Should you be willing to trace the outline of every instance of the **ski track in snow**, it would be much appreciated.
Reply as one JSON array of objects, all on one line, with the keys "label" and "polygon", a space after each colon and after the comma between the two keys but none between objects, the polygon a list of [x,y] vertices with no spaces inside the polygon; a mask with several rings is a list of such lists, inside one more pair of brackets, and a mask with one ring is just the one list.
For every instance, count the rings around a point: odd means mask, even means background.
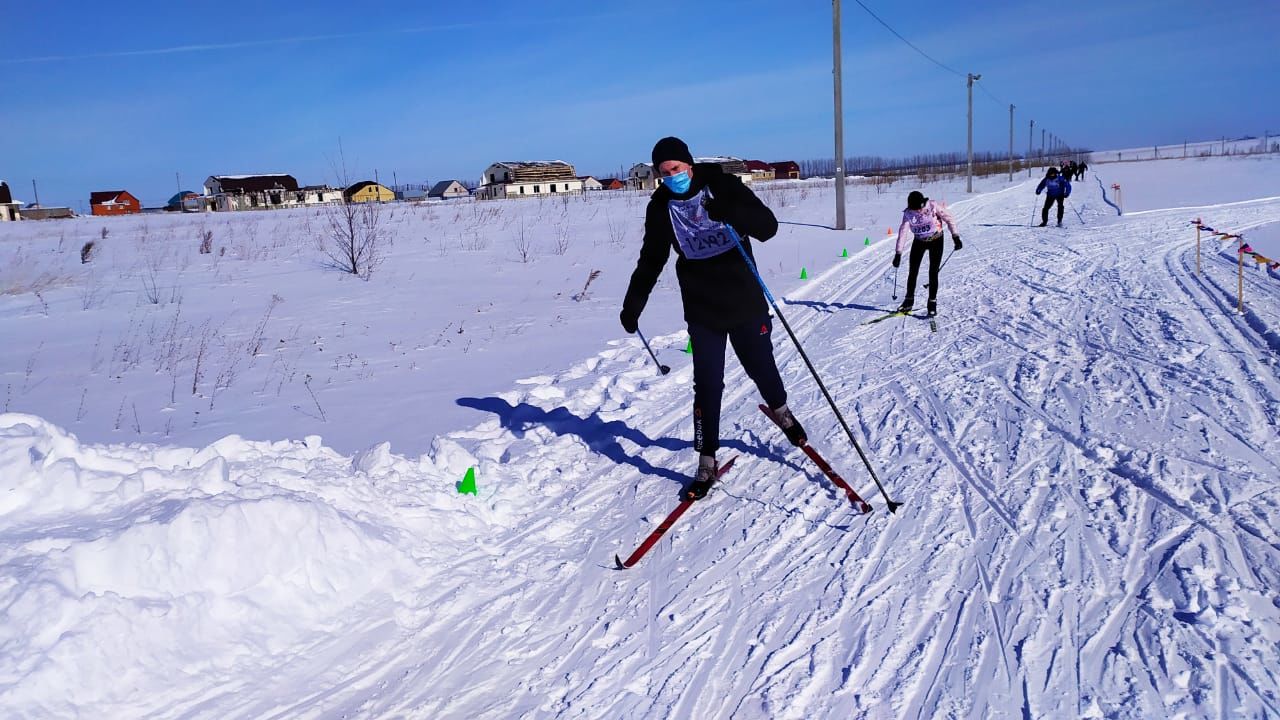
[{"label": "ski track in snow", "polygon": [[[626,553],[675,503],[675,482],[581,458],[579,443],[564,436],[513,458],[532,477],[578,461],[576,493],[547,501],[534,523],[493,541],[501,559],[467,559],[438,574],[459,590],[475,639],[442,647],[429,627],[371,656],[366,687],[377,677],[393,684],[314,710],[431,716],[578,717],[1145,717],[1179,713],[1259,716],[1276,712],[1276,606],[1267,597],[1277,581],[1275,426],[1278,382],[1266,342],[1248,324],[1222,311],[1230,299],[1223,289],[1189,273],[1187,245],[1162,240],[1185,223],[1184,213],[1104,222],[1101,210],[1064,234],[1032,228],[966,235],[983,254],[960,252],[943,274],[943,329],[933,337],[915,317],[858,327],[859,313],[817,313],[796,302],[861,303],[886,289],[883,267],[855,263],[827,275],[782,306],[903,508],[891,519],[789,344],[779,341],[780,364],[815,441],[880,512],[859,518],[754,409],[755,392],[736,369],[726,383],[725,433],[743,443],[739,463],[707,502],[697,504],[638,568],[622,573],[607,567],[612,552]],[[605,412],[654,437],[684,437],[690,387],[687,366],[660,383],[640,353],[609,351],[593,371],[580,367],[555,380],[573,413]],[[1021,212],[997,194],[955,204],[962,228],[971,217],[1015,222]],[[689,452],[649,446],[635,451],[654,467],[685,467]],[[1280,217],[1280,202],[1243,209],[1233,223]],[[1168,430],[1160,446],[1133,444],[1136,428]],[[574,529],[550,543],[534,540],[556,521]],[[524,568],[557,567],[550,577],[524,577]],[[1251,277],[1254,296],[1275,290]],[[1196,358],[1172,358],[1190,347],[1203,347]]]},{"label": "ski track in snow", "polygon": [[[500,414],[448,439],[501,473],[495,492],[520,493],[518,516],[453,551],[421,556],[418,582],[292,647],[251,686],[205,686],[150,709],[155,715],[263,717],[779,718],[1280,717],[1280,533],[1277,340],[1264,318],[1235,315],[1233,261],[1206,244],[1204,273],[1197,277],[1183,209],[1117,218],[1096,187],[1079,182],[1063,229],[1025,227],[1028,184],[952,204],[967,244],[943,270],[938,332],[915,315],[862,326],[876,311],[849,309],[848,304],[888,306],[891,279],[881,259],[859,256],[816,278],[780,305],[894,498],[905,505],[892,517],[788,339],[775,337],[780,369],[812,441],[876,511],[862,517],[758,410],[756,390],[731,360],[723,409],[724,456],[740,458],[711,496],[695,505],[634,570],[612,569],[676,503],[680,479],[692,466],[688,444],[691,367],[671,360],[684,335],[651,338],[674,370],[660,379],[638,342],[625,341],[555,376],[534,378],[475,407]],[[1280,199],[1224,205],[1214,224],[1236,228],[1280,220]],[[1280,283],[1250,272],[1245,295],[1275,310]]]}]

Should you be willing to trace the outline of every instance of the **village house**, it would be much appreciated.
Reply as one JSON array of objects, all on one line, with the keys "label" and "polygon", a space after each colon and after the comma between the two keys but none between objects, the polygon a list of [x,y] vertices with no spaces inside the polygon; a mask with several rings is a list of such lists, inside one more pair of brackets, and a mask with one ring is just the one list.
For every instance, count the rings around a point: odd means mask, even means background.
[{"label": "village house", "polygon": [[753,181],[765,181],[775,179],[775,172],[772,166],[762,161],[756,160],[747,160],[745,163],[746,168],[751,174]]},{"label": "village house", "polygon": [[281,209],[330,204],[339,204],[343,202],[343,190],[325,185],[300,186],[291,175],[281,174],[260,175],[211,176],[204,184],[205,195],[198,204],[184,201],[184,210],[196,205],[208,210],[225,211],[268,209]]},{"label": "village house", "polygon": [[436,183],[427,194],[429,198],[436,198],[444,200],[466,197],[471,194],[462,183],[456,180],[444,180]]},{"label": "village house", "polygon": [[411,185],[401,185],[393,188],[396,200],[409,202],[424,201],[427,197],[427,186],[419,184],[413,184]]},{"label": "village house", "polygon": [[628,186],[633,189],[642,190],[656,190],[659,181],[651,163],[637,163],[631,167],[628,173]]},{"label": "village house", "polygon": [[182,190],[172,196],[163,208],[168,211],[180,211],[185,212],[198,211],[202,209],[201,196],[193,191],[186,190]]},{"label": "village house", "polygon": [[260,175],[236,175],[210,176],[204,183],[205,194],[211,210],[226,211],[292,207],[302,204],[298,199],[299,187],[295,177],[285,174],[264,174]]},{"label": "village house", "polygon": [[794,161],[783,161],[781,162],[774,162],[770,164],[774,171],[775,179],[800,179],[801,175],[799,164]]},{"label": "village house", "polygon": [[753,179],[752,173],[747,167],[747,163],[740,159],[730,156],[695,157],[695,163],[712,163],[720,165],[725,174],[735,175],[745,183],[750,183]]},{"label": "village house", "polygon": [[617,178],[606,178],[600,180],[603,190],[618,190],[625,189],[627,186],[625,182]]},{"label": "village house", "polygon": [[19,211],[22,203],[13,201],[10,189],[6,182],[0,181],[0,221],[16,221],[20,219]]},{"label": "village house", "polygon": [[299,191],[296,201],[300,204],[309,206],[318,205],[341,204],[344,200],[342,189],[331,187],[327,185],[312,185],[302,187]]},{"label": "village house", "polygon": [[485,170],[475,194],[477,199],[517,198],[570,193],[579,193],[583,191],[583,181],[578,178],[572,165],[562,161],[514,161],[494,163]]},{"label": "village house", "polygon": [[601,182],[592,176],[580,176],[577,178],[583,182],[583,191],[598,191],[603,189],[603,186]]},{"label": "village house", "polygon": [[21,209],[19,217],[24,220],[67,219],[76,217],[76,215],[69,207],[58,207],[38,206],[30,204],[26,207]]},{"label": "village house", "polygon": [[141,213],[141,202],[129,192],[122,190],[114,190],[106,191],[91,192],[90,200],[91,212],[92,216],[109,216]]},{"label": "village house", "polygon": [[395,198],[395,193],[388,188],[376,182],[367,180],[358,182],[350,186],[343,191],[343,197],[348,202],[360,203],[367,202],[392,202]]}]

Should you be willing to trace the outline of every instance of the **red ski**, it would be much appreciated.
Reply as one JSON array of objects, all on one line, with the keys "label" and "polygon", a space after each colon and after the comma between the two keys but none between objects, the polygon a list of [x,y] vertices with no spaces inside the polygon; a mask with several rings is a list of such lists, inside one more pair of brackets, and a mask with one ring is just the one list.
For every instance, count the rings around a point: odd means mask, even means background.
[{"label": "red ski", "polygon": [[[845,493],[855,509],[862,513],[870,513],[872,509],[870,505],[859,496],[849,485],[829,464],[815,449],[806,442],[801,448],[805,453],[818,467],[825,476]],[[781,425],[770,409],[765,404],[760,404],[758,408],[782,430]]]},{"label": "red ski", "polygon": [[[617,554],[615,560],[617,569],[629,569],[639,562],[642,558],[661,538],[696,500],[684,500],[657,526],[624,563]],[[729,470],[737,459],[737,455],[718,468],[717,481]]]}]

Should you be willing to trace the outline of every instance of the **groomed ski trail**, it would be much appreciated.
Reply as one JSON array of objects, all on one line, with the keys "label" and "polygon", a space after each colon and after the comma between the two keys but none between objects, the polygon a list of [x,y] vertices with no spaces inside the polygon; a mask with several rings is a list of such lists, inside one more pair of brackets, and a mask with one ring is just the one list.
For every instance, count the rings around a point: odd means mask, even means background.
[{"label": "groomed ski trail", "polygon": [[[1274,348],[1253,323],[1223,311],[1232,265],[1207,250],[1206,275],[1196,279],[1184,210],[1117,218],[1095,190],[1078,183],[1065,229],[1025,227],[1033,182],[952,204],[966,243],[942,273],[939,332],[915,316],[860,326],[890,301],[891,270],[884,241],[779,302],[901,509],[892,518],[785,335],[774,337],[791,404],[831,463],[875,509],[859,517],[756,409],[757,392],[731,359],[723,411],[725,451],[742,456],[727,480],[692,508],[639,566],[624,573],[610,567],[669,511],[692,464],[688,423],[692,379],[680,333],[651,340],[672,374],[660,379],[638,341],[624,341],[557,376],[532,378],[502,397],[470,399],[487,416],[475,428],[449,436],[491,467],[488,502],[511,502],[522,514],[444,561],[424,564],[421,586],[403,589],[404,607],[374,609],[298,654],[330,690],[310,697],[280,697],[290,673],[264,674],[262,685],[191,697],[181,710],[264,717],[324,716],[645,718],[980,717],[1152,717],[1175,713],[1277,716],[1280,612],[1272,600],[1280,575],[1280,499],[1276,494],[1280,385]],[[1220,226],[1280,221],[1280,200],[1221,207]],[[1277,307],[1277,283],[1250,276],[1246,297]]]}]

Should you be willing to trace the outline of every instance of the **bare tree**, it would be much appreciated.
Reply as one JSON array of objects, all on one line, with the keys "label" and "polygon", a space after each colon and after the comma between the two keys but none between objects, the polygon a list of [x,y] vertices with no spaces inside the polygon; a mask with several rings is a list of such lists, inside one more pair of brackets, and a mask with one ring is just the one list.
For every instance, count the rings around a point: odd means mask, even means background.
[{"label": "bare tree", "polygon": [[[383,232],[380,202],[357,202],[345,201],[340,204],[329,206],[326,213],[327,235],[321,242],[321,247],[335,268],[368,280],[383,258],[382,251]],[[350,187],[351,181],[340,141],[339,146],[339,159],[332,169],[343,189]]]}]

